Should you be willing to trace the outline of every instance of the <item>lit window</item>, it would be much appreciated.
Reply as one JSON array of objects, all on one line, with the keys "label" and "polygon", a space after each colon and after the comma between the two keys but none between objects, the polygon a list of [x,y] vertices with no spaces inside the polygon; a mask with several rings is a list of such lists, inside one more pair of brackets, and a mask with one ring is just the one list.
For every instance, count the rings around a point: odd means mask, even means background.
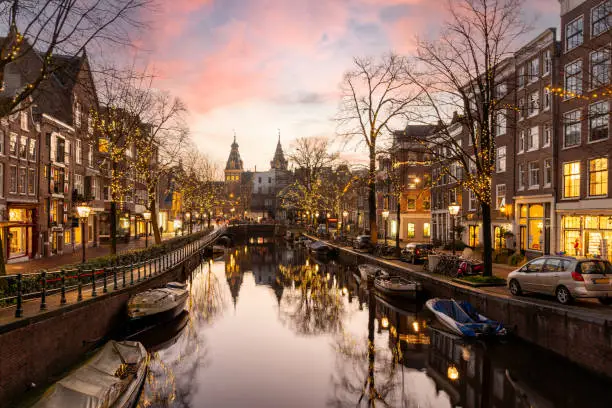
[{"label": "lit window", "polygon": [[609,132],[609,101],[603,101],[589,105],[589,141],[597,141],[607,139]]},{"label": "lit window", "polygon": [[575,48],[583,43],[583,18],[581,15],[579,18],[567,24],[565,32],[566,45],[565,49],[568,51]]},{"label": "lit window", "polygon": [[564,147],[578,146],[581,142],[581,112],[577,110],[564,114]]},{"label": "lit window", "polygon": [[500,184],[496,185],[496,209],[500,208],[502,204],[505,204],[506,188],[505,184]]},{"label": "lit window", "polygon": [[426,222],[423,225],[423,237],[425,238],[429,238],[431,234],[430,231],[430,223]]},{"label": "lit window", "polygon": [[507,171],[506,170],[506,148],[507,147],[503,146],[497,148],[497,158],[496,169],[498,173]]},{"label": "lit window", "polygon": [[594,37],[599,35],[609,30],[612,23],[612,1],[608,0],[603,2],[591,10],[591,36]]},{"label": "lit window", "polygon": [[610,64],[611,60],[610,55],[610,51],[606,49],[600,49],[602,50],[595,51],[590,54],[590,75],[589,75],[591,82],[590,86],[592,89],[609,84],[610,82]]},{"label": "lit window", "polygon": [[407,238],[414,238],[415,236],[415,224],[413,223],[407,223]]},{"label": "lit window", "polygon": [[589,160],[589,196],[606,196],[608,193],[608,158],[598,158]]},{"label": "lit window", "polygon": [[563,175],[564,179],[563,192],[563,198],[576,198],[580,196],[580,164],[579,160],[574,162],[570,162],[563,165]]},{"label": "lit window", "polygon": [[578,60],[565,66],[565,90],[567,93],[566,97],[570,97],[575,96],[572,94],[582,94],[582,60]]}]

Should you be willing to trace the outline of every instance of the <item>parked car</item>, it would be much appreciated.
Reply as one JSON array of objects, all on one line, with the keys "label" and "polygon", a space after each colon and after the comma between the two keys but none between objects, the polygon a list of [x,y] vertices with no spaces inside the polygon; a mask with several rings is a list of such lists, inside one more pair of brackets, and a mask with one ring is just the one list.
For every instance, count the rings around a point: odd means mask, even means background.
[{"label": "parked car", "polygon": [[427,259],[428,255],[433,252],[433,245],[428,243],[408,243],[401,253],[403,259],[414,264],[418,261],[423,261]]},{"label": "parked car", "polygon": [[542,256],[531,261],[509,274],[507,280],[507,284],[511,293],[517,296],[525,292],[531,292],[554,295],[561,304],[568,304],[575,298],[596,298],[603,304],[608,305],[612,304],[612,264],[606,260],[590,258],[579,258],[563,256]]},{"label": "parked car", "polygon": [[370,250],[374,247],[370,239],[370,235],[359,235],[361,236],[357,236],[353,242],[353,248],[358,249]]}]

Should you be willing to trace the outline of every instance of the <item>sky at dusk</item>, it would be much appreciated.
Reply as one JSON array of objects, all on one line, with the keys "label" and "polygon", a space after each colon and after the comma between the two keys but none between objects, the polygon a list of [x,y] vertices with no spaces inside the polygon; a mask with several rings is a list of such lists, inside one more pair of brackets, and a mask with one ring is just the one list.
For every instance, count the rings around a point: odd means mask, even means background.
[{"label": "sky at dusk", "polygon": [[[432,36],[443,19],[446,0],[164,0],[158,9],[148,17],[151,22],[149,31],[138,40],[139,47],[146,51],[146,59],[159,75],[157,86],[183,99],[190,110],[188,120],[193,138],[198,147],[223,167],[227,158],[235,129],[245,169],[268,170],[275,148],[279,128],[285,153],[291,149],[292,141],[298,137],[319,136],[334,137],[335,125],[332,119],[338,108],[338,91],[343,72],[350,68],[352,56],[378,56],[390,51],[408,54],[414,49],[415,36]],[[559,26],[559,0],[529,0],[527,14],[538,17],[532,34],[533,38],[546,28]],[[351,159],[361,156],[360,147],[352,143],[344,157]]]}]

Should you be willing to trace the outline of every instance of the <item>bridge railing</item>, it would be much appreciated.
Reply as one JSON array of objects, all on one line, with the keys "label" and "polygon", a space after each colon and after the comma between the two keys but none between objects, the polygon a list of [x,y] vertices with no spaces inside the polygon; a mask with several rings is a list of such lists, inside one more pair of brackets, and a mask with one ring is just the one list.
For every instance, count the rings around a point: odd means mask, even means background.
[{"label": "bridge railing", "polygon": [[64,306],[71,301],[80,302],[86,297],[96,297],[101,294],[119,290],[151,278],[169,270],[180,264],[193,255],[211,244],[227,230],[224,226],[193,242],[188,243],[177,249],[139,261],[98,268],[82,267],[24,274],[17,274],[0,276],[0,308],[15,307],[14,317],[22,317],[24,312],[23,306],[26,301],[30,302],[40,298],[40,310],[46,310],[48,306],[48,296],[59,294],[59,298],[55,298],[54,302]]}]

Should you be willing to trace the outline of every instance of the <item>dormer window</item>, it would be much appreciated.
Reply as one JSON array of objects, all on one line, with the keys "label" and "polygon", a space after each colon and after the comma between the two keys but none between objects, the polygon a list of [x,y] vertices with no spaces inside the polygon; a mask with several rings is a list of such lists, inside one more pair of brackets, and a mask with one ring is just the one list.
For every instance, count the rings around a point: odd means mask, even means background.
[{"label": "dormer window", "polygon": [[28,117],[27,110],[21,110],[20,113],[20,117],[21,129],[25,131],[29,131],[28,121]]}]

